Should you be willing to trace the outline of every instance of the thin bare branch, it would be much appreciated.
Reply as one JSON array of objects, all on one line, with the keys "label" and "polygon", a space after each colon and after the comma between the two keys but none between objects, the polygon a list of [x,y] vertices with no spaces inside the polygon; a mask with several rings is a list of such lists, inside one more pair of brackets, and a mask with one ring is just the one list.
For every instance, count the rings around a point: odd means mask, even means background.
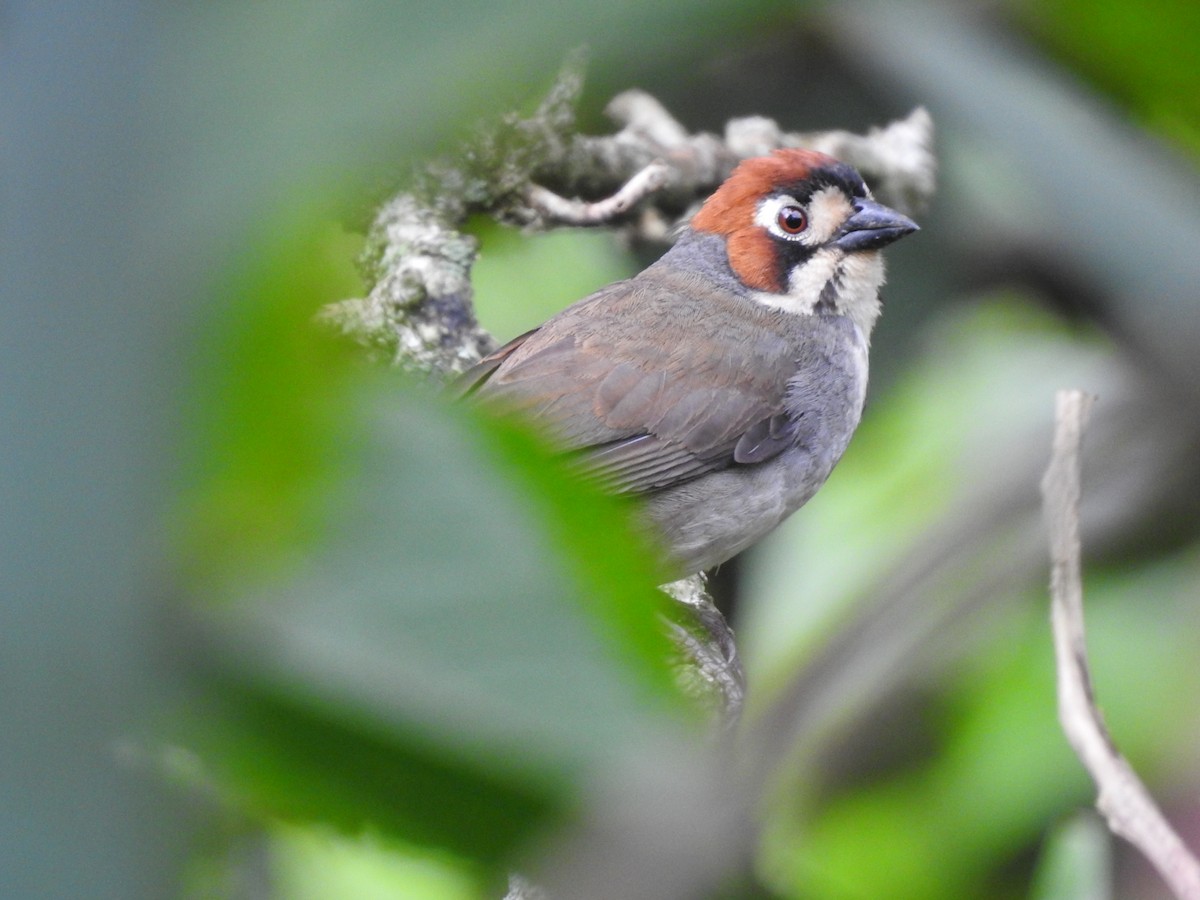
[{"label": "thin bare branch", "polygon": [[1080,391],[1059,391],[1056,401],[1056,426],[1052,459],[1042,483],[1052,558],[1052,619],[1058,680],[1059,719],[1071,745],[1098,787],[1097,805],[1113,833],[1125,838],[1143,853],[1181,900],[1200,900],[1200,865],[1159,810],[1143,783],[1115,746],[1095,702],[1085,644],[1079,520],[1081,439],[1094,398]]},{"label": "thin bare branch", "polygon": [[579,226],[594,226],[612,223],[627,213],[640,202],[666,184],[670,171],[669,167],[660,160],[655,160],[639,171],[615,193],[604,200],[589,202],[578,199],[565,198],[541,186],[531,184],[527,190],[525,198],[530,207],[538,213],[543,223]]}]

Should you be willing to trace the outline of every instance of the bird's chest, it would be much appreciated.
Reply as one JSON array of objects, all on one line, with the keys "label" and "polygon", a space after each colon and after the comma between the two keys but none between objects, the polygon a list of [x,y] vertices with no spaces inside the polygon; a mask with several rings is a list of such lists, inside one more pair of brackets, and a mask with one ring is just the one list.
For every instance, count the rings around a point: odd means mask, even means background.
[{"label": "bird's chest", "polygon": [[797,348],[797,367],[788,382],[784,398],[785,411],[797,425],[797,447],[817,469],[828,471],[842,456],[860,420],[865,400],[868,381],[868,354],[867,342],[860,329],[843,318],[834,326],[806,336],[806,340]]}]

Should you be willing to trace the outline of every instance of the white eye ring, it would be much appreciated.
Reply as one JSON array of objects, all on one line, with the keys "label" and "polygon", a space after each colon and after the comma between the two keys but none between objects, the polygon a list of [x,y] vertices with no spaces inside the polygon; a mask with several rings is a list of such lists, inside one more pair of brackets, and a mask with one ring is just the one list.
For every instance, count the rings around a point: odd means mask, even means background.
[{"label": "white eye ring", "polygon": [[[775,195],[767,198],[761,202],[756,212],[755,223],[775,236],[788,241],[804,242],[809,228],[809,220],[805,206],[789,195]],[[780,223],[783,215],[795,215],[788,212],[789,208],[798,211],[803,221],[802,226],[795,230],[788,230]]]}]

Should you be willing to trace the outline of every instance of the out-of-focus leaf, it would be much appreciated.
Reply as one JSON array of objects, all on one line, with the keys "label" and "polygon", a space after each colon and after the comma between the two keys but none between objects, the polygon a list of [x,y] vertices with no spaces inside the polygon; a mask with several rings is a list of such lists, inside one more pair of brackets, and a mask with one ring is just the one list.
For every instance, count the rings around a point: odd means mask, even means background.
[{"label": "out-of-focus leaf", "polygon": [[[1045,613],[1033,602],[1015,619],[993,623],[1003,637],[949,677],[936,750],[917,766],[896,770],[828,798],[789,841],[779,837],[768,864],[787,871],[793,885],[823,897],[955,898],[972,895],[988,871],[995,871],[1038,840],[1046,822],[1066,810],[1088,805],[1094,796],[1089,780],[1061,734],[1056,717],[1052,653]],[[1131,574],[1128,581],[1103,579],[1089,595],[1089,644],[1097,671],[1100,702],[1120,724],[1113,735],[1144,774],[1153,778],[1153,767],[1144,764],[1171,758],[1180,748],[1155,746],[1168,731],[1165,719],[1186,720],[1200,698],[1200,684],[1186,669],[1191,636],[1110,600],[1128,591],[1130,582],[1163,585],[1167,571]],[[1176,609],[1192,589],[1184,570],[1173,566],[1176,597],[1155,597]],[[1190,740],[1191,735],[1176,735],[1168,744]],[[1155,689],[1172,684],[1169,695]]]},{"label": "out-of-focus leaf", "polygon": [[[951,555],[920,561],[930,569],[910,598],[852,659],[825,660],[826,668],[851,668],[815,731],[837,733],[858,710],[893,713],[882,706],[918,691],[921,724],[898,729],[920,746],[859,773],[847,758],[875,759],[871,743],[882,730],[873,713],[833,755],[846,767],[822,759],[795,777],[799,799],[781,807],[768,844],[766,868],[801,896],[963,897],[979,894],[979,885],[1041,838],[1045,822],[1091,800],[1090,784],[1058,728],[1041,538],[1032,519],[1023,536],[1037,549],[1033,567],[1023,544],[1013,545],[1005,528],[983,529]],[[902,568],[925,538],[906,521],[924,526],[934,505],[999,481],[1017,449],[1045,458],[1053,387],[1070,383],[1100,393],[1102,403],[1120,403],[1120,366],[1103,341],[1086,338],[1010,302],[965,309],[955,324],[931,335],[925,358],[895,388],[886,406],[873,409],[847,458],[815,501],[798,514],[792,532],[773,537],[764,561],[786,574],[756,597],[773,608],[754,608],[742,631],[752,667],[756,651],[786,656],[772,631],[800,633],[803,646],[793,658],[804,660],[840,639],[838,616],[858,602],[867,610],[897,589],[887,576],[912,577]],[[1179,623],[1195,621],[1196,551],[1152,566],[1089,572],[1087,623],[1097,689],[1113,734],[1134,763],[1148,774],[1181,764],[1194,740],[1187,727],[1200,691],[1194,668],[1194,630]],[[986,611],[978,608],[979,572],[999,567],[1007,588],[994,588]],[[1093,501],[1115,486],[1085,476],[1085,494]],[[831,767],[849,782],[819,783],[823,767]],[[817,614],[801,608],[815,599],[823,604]],[[1027,491],[1036,511],[1035,476]]]},{"label": "out-of-focus leaf", "polygon": [[186,565],[208,594],[226,578],[235,580],[246,565],[261,575],[265,561],[304,550],[320,539],[324,502],[329,496],[329,477],[339,456],[338,396],[350,389],[352,349],[332,342],[312,321],[321,304],[362,291],[351,262],[358,243],[329,226],[315,203],[307,209],[295,209],[264,224],[262,234],[274,237],[254,241],[239,260],[240,272],[229,276],[193,359],[193,391],[186,404],[190,455],[186,468],[191,484],[187,498]]},{"label": "out-of-focus leaf", "polygon": [[425,900],[474,900],[479,894],[472,878],[453,860],[406,852],[404,847],[368,836],[350,840],[323,830],[280,827],[272,829],[270,845],[277,900],[340,900],[351,897],[355,900],[392,900],[409,897]]},{"label": "out-of-focus leaf", "polygon": [[1052,411],[1053,386],[1069,381],[1099,392],[1106,384],[1103,343],[1092,336],[1082,340],[1053,317],[1009,294],[961,301],[960,310],[927,338],[926,348],[908,375],[884,396],[871,396],[863,421],[846,454],[818,495],[756,548],[748,593],[753,599],[739,637],[749,666],[771,684],[781,679],[773,667],[791,665],[840,624],[850,604],[870,604],[876,599],[866,594],[911,553],[914,542],[968,492],[985,486],[1012,461],[1002,454],[1014,435],[1037,436]]},{"label": "out-of-focus leaf", "polygon": [[1105,900],[1112,896],[1112,837],[1096,813],[1081,813],[1060,824],[1047,837],[1037,871],[1032,897],[1036,900]]},{"label": "out-of-focus leaf", "polygon": [[598,231],[567,230],[534,236],[522,236],[508,227],[494,226],[483,231],[481,255],[472,272],[477,314],[484,327],[503,340],[535,327],[568,305],[607,284],[632,274],[629,259],[618,251],[615,238],[611,234]]},{"label": "out-of-focus leaf", "polygon": [[510,857],[532,833],[549,825],[565,811],[565,786],[497,774],[479,761],[456,754],[401,727],[384,728],[364,715],[350,715],[335,705],[314,706],[291,695],[307,685],[282,686],[273,692],[242,681],[210,679],[206,685],[210,695],[191,706],[188,721],[175,726],[175,736],[199,757],[204,784],[219,790],[230,804],[256,818],[318,823],[351,836],[372,828],[411,844],[445,849],[488,866]]},{"label": "out-of-focus leaf", "polygon": [[686,730],[687,717],[668,667],[669,645],[657,616],[664,608],[650,553],[630,536],[625,507],[569,481],[564,462],[521,425],[491,418],[390,373],[369,371],[315,332],[310,313],[339,281],[330,274],[322,244],[279,227],[284,237],[264,248],[230,290],[232,314],[224,318],[218,345],[231,349],[201,408],[205,477],[196,488],[200,538],[190,546],[205,702],[185,739],[199,750],[211,776],[253,811],[324,821],[349,830],[369,823],[406,841],[443,846],[491,864],[500,861],[552,815],[570,807],[579,779],[615,768]]},{"label": "out-of-focus leaf", "polygon": [[1054,52],[1071,63],[1073,68],[1129,107],[1144,125],[1186,146],[1200,159],[1200,71],[1195,64],[1195,48],[1200,45],[1200,16],[1191,4],[1174,0],[1111,0],[1099,4],[1078,0],[1048,0],[1044,2],[1019,1],[1013,4],[1019,16]]}]

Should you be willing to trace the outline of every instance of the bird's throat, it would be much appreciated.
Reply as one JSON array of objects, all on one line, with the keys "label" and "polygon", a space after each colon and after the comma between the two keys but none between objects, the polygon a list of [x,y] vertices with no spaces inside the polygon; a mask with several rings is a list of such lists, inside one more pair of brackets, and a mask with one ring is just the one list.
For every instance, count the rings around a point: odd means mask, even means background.
[{"label": "bird's throat", "polygon": [[799,315],[827,314],[843,315],[853,320],[868,340],[881,310],[879,291],[885,280],[884,262],[879,252],[861,252],[847,255],[834,248],[824,248],[794,268],[790,274],[786,293],[757,292],[754,298],[766,305]]}]

